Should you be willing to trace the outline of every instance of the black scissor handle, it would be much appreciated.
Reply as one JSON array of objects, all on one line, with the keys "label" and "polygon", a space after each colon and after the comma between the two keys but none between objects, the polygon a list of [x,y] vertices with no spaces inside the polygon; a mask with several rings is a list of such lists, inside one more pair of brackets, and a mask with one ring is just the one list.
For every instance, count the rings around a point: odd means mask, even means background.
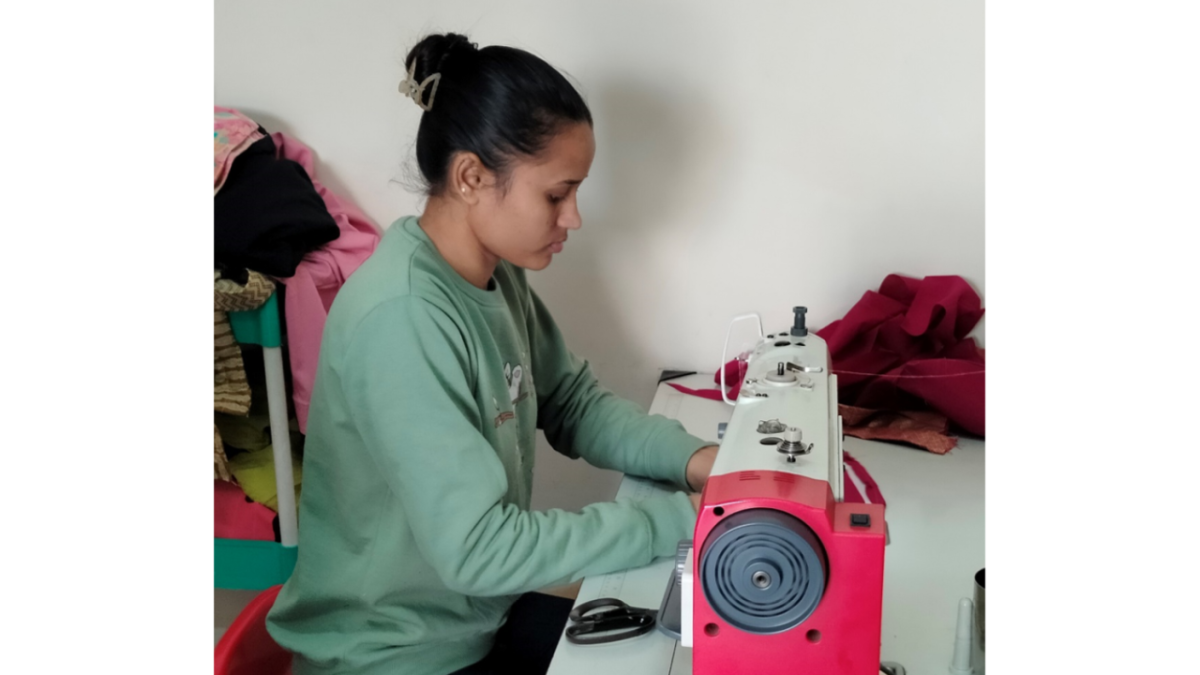
[{"label": "black scissor handle", "polygon": [[582,645],[614,642],[642,635],[652,630],[656,622],[656,611],[631,607],[618,599],[610,598],[602,598],[584,603],[573,609],[568,618],[572,624],[566,628],[566,636],[569,642]]},{"label": "black scissor handle", "polygon": [[600,598],[583,603],[572,609],[569,616],[570,620],[575,622],[582,621],[589,612],[603,608],[609,608],[616,611],[626,611],[632,609],[624,602],[615,598]]}]

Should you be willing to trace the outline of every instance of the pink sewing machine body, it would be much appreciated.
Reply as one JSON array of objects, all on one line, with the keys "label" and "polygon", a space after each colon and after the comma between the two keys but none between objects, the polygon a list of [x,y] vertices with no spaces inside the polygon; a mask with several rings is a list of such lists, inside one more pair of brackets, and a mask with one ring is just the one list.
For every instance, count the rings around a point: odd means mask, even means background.
[{"label": "pink sewing machine body", "polygon": [[836,376],[831,375],[825,342],[804,330],[802,308],[797,308],[797,324],[788,332],[764,337],[749,356],[748,370],[704,493],[693,542],[682,568],[681,642],[691,648],[694,675],[875,675],[880,672],[881,614],[886,525],[883,505],[842,503],[842,439],[837,407]]}]

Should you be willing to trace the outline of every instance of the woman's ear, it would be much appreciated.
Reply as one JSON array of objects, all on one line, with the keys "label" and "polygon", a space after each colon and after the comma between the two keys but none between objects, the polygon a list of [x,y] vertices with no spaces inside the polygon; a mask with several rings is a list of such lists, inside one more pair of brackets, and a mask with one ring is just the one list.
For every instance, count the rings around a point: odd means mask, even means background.
[{"label": "woman's ear", "polygon": [[493,186],[495,182],[494,173],[485,167],[476,154],[464,151],[456,153],[451,160],[447,186],[452,196],[469,205],[476,205],[479,201],[482,190]]}]

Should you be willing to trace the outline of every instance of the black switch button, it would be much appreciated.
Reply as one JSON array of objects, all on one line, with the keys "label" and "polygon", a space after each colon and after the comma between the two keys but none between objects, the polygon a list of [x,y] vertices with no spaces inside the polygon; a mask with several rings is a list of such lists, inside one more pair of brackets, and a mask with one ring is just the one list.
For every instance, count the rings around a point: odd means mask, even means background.
[{"label": "black switch button", "polygon": [[870,527],[870,518],[869,514],[855,513],[857,514],[851,514],[850,519],[851,525],[857,527]]}]

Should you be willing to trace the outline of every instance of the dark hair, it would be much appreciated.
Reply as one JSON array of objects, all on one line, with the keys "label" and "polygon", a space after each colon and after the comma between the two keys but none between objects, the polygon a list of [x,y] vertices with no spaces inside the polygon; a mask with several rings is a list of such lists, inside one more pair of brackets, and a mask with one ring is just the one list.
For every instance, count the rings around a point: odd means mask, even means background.
[{"label": "dark hair", "polygon": [[[422,114],[416,142],[417,162],[431,195],[439,195],[445,188],[450,159],[457,151],[474,152],[485,167],[501,176],[507,175],[512,160],[518,156],[536,156],[553,136],[570,123],[593,123],[590,111],[580,95],[561,73],[541,59],[523,50],[501,46],[491,46],[479,49],[462,34],[427,35],[410,51],[405,60],[405,68],[410,69],[416,59],[414,80],[419,84],[434,73],[441,73],[431,107]],[[433,84],[424,93],[421,100],[428,105]]]}]

